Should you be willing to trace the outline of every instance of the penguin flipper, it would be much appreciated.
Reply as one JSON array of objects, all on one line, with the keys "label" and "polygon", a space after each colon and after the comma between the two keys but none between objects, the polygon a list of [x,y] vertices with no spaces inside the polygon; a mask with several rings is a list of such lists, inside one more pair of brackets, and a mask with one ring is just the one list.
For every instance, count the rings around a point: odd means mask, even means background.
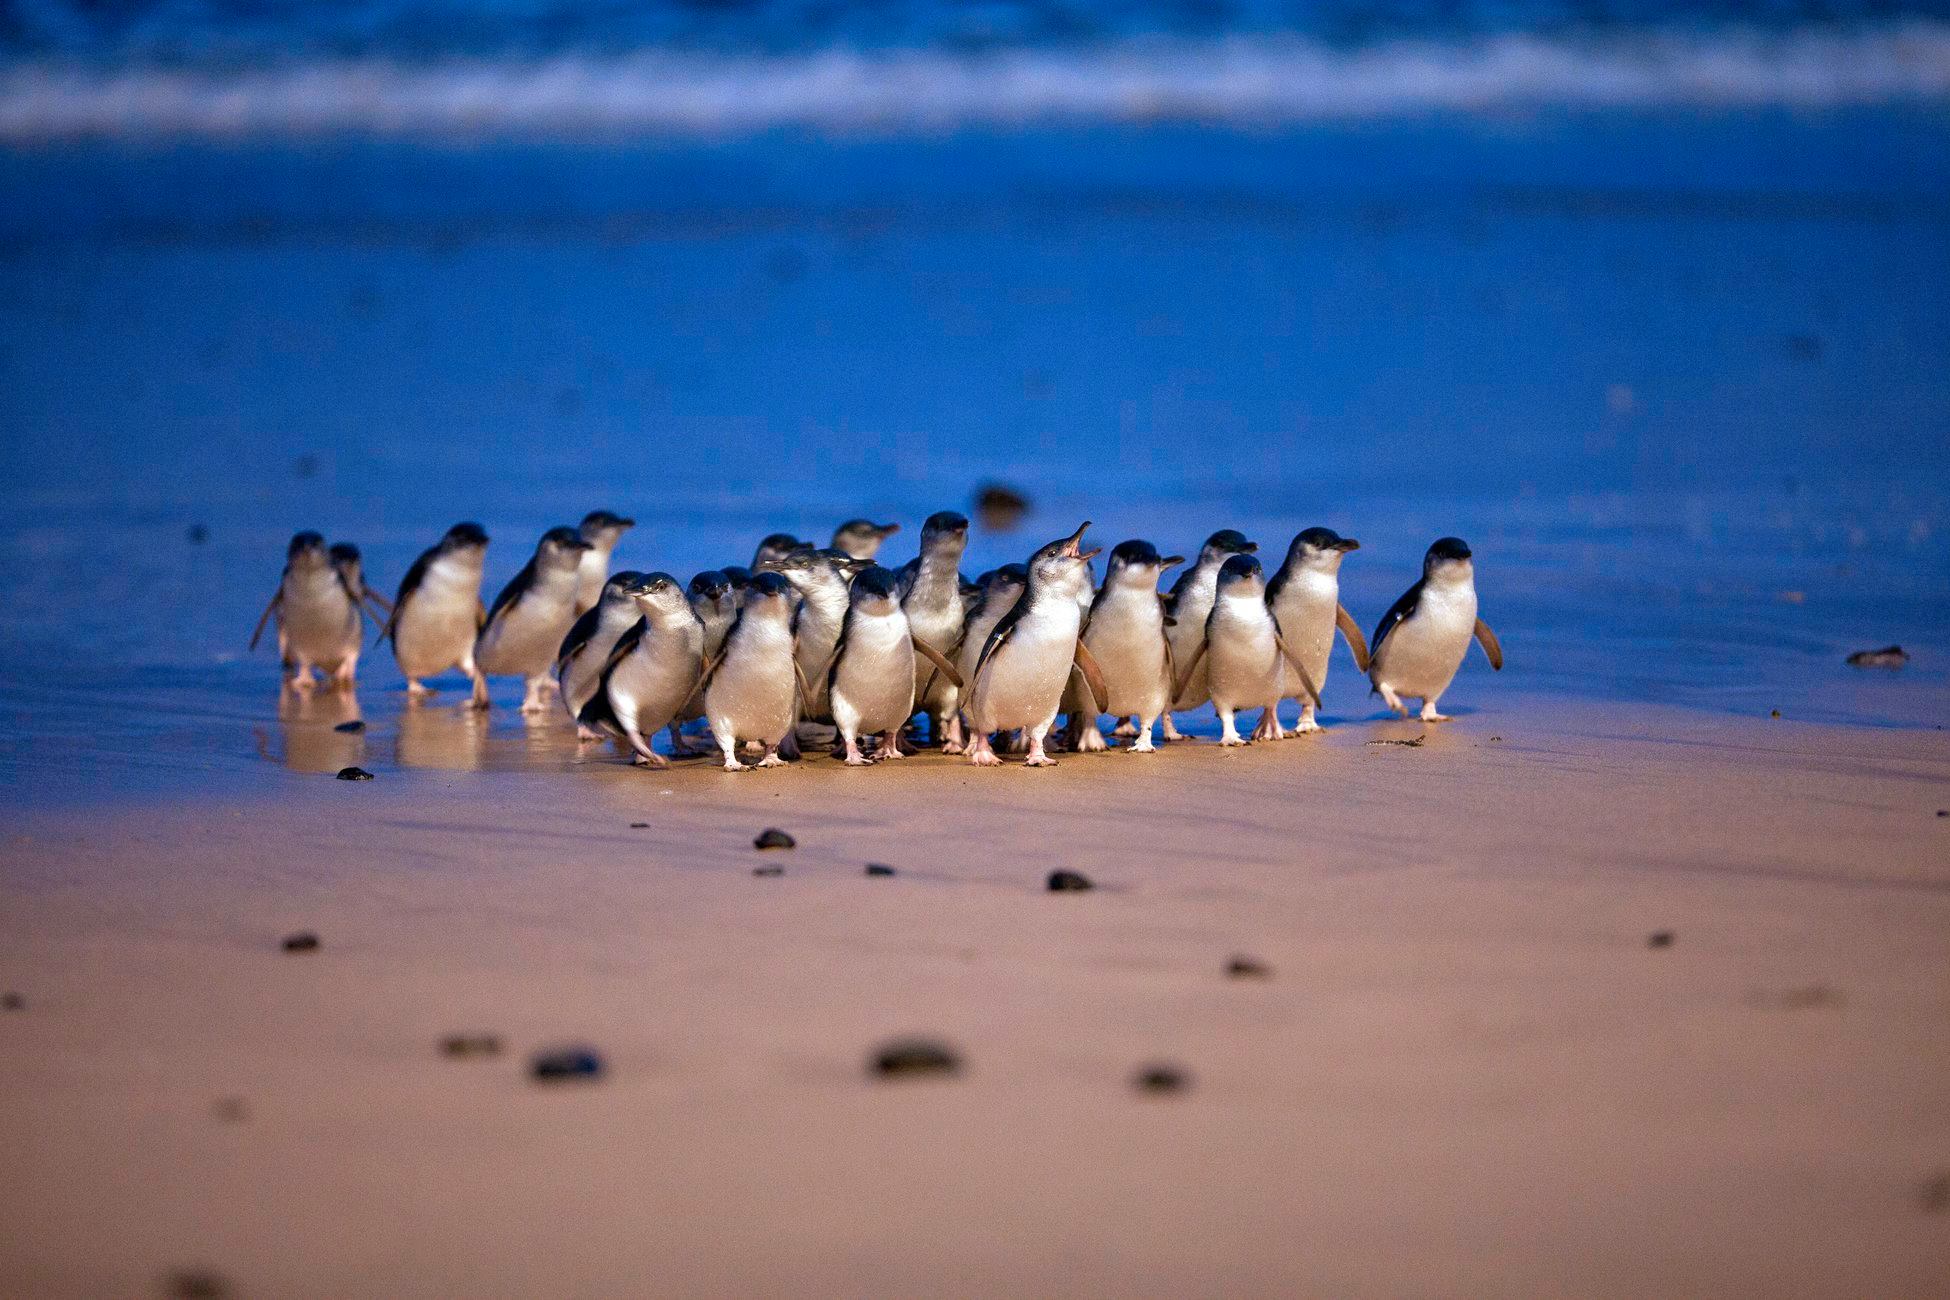
[{"label": "penguin flipper", "polygon": [[1317,709],[1323,707],[1319,689],[1298,657],[1282,637],[1276,631],[1275,636],[1276,645],[1286,661],[1299,677],[1307,695],[1312,701]]},{"label": "penguin flipper", "polygon": [[1494,670],[1500,671],[1503,665],[1503,656],[1499,640],[1491,628],[1479,617],[1475,621],[1473,633],[1482,646]]},{"label": "penguin flipper", "polygon": [[[1165,688],[1169,691],[1173,690],[1177,682],[1176,660],[1169,636],[1161,636],[1163,647],[1163,662],[1165,674]],[[1167,702],[1167,706],[1178,697],[1174,694]]]},{"label": "penguin flipper", "polygon": [[[958,690],[964,686],[964,681],[951,661],[920,637],[910,637],[915,650],[932,663],[939,674],[945,677]],[[933,679],[931,675],[930,686]]]},{"label": "penguin flipper", "polygon": [[1075,645],[1073,656],[1076,667],[1080,670],[1091,693],[1096,712],[1101,713],[1107,709],[1109,697],[1107,685],[1099,664],[1080,636]]},{"label": "penguin flipper", "polygon": [[282,585],[267,604],[254,629],[248,645],[248,650],[254,651],[261,637],[263,631],[275,611],[281,607]]},{"label": "penguin flipper", "polygon": [[1368,671],[1371,658],[1367,644],[1358,625],[1344,606],[1337,604],[1336,615],[1337,625],[1354,656],[1358,670],[1364,673]]},{"label": "penguin flipper", "polygon": [[1425,582],[1418,579],[1390,608],[1377,626],[1370,648],[1370,665],[1380,653],[1387,637],[1395,627],[1416,613]]},{"label": "penguin flipper", "polygon": [[990,633],[978,657],[971,680],[979,678],[985,666],[1013,632],[1021,620],[1030,595],[1026,589],[1014,606],[999,619]]},{"label": "penguin flipper", "polygon": [[1208,642],[1202,638],[1191,660],[1173,682],[1171,698],[1173,702],[1183,697],[1194,673],[1205,655]]},{"label": "penguin flipper", "polygon": [[802,703],[808,702],[815,697],[808,678],[798,660],[795,647],[795,653],[793,657],[793,668]]},{"label": "penguin flipper", "polygon": [[385,613],[390,615],[394,604],[381,593],[368,585],[362,583],[363,593],[363,598]]}]

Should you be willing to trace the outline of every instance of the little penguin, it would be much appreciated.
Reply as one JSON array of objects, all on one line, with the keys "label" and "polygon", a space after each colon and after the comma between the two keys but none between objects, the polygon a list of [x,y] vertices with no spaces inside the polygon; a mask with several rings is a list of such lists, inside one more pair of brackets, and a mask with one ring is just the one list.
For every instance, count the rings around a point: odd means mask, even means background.
[{"label": "little penguin", "polygon": [[1210,696],[1222,722],[1222,745],[1233,746],[1249,743],[1236,731],[1236,712],[1260,706],[1262,714],[1253,739],[1282,739],[1276,704],[1283,697],[1289,672],[1296,678],[1306,696],[1318,704],[1318,693],[1305,670],[1281,636],[1267,601],[1261,563],[1251,554],[1233,554],[1222,565],[1201,643],[1179,676],[1181,685],[1202,663],[1206,669]]},{"label": "little penguin", "polygon": [[842,552],[856,560],[870,561],[875,559],[885,539],[901,530],[899,523],[876,524],[869,520],[856,518],[843,523],[833,533],[831,548]]},{"label": "little penguin", "polygon": [[[1370,657],[1361,630],[1339,600],[1338,573],[1346,553],[1359,549],[1359,542],[1323,527],[1311,527],[1294,536],[1281,568],[1268,583],[1266,597],[1284,639],[1306,667],[1316,688],[1325,687],[1330,653],[1337,628],[1345,638],[1360,672],[1366,673]],[[1295,734],[1321,731],[1313,702],[1301,698],[1301,714]],[[1289,679],[1287,697],[1294,697],[1294,682]]]},{"label": "little penguin", "polygon": [[769,561],[776,561],[793,552],[811,545],[788,533],[774,533],[762,539],[755,551],[749,568],[752,573],[762,571]]},{"label": "little penguin", "polygon": [[255,650],[266,622],[276,616],[280,657],[290,689],[305,691],[314,688],[314,668],[329,673],[333,687],[348,688],[354,684],[363,634],[362,582],[349,582],[328,551],[323,537],[318,532],[302,531],[291,538],[279,586],[260,617],[248,645]]},{"label": "little penguin", "polygon": [[575,611],[579,615],[595,607],[603,592],[612,555],[623,533],[635,526],[635,520],[606,510],[595,510],[585,516],[578,529],[581,538],[590,547],[580,556]]},{"label": "little penguin", "polygon": [[1374,635],[1370,672],[1373,688],[1396,714],[1408,716],[1402,695],[1422,699],[1421,720],[1430,723],[1450,720],[1437,711],[1437,702],[1458,671],[1472,636],[1480,642],[1494,670],[1500,671],[1504,660],[1497,636],[1478,615],[1471,549],[1460,538],[1444,537],[1432,544],[1425,556],[1422,578],[1410,587],[1381,620]]},{"label": "little penguin", "polygon": [[573,528],[558,527],[547,530],[527,564],[502,590],[490,608],[475,646],[475,659],[483,672],[492,675],[519,675],[525,679],[525,694],[520,710],[527,715],[545,711],[543,696],[554,684],[549,674],[562,641],[576,616],[580,558],[590,547]]},{"label": "little penguin", "polygon": [[650,744],[657,730],[673,723],[698,692],[705,664],[703,649],[704,631],[684,587],[667,573],[634,574],[625,591],[639,617],[617,640],[602,669],[600,689],[579,714],[578,722],[613,734],[629,743],[635,765],[661,769],[669,764]]},{"label": "little penguin", "polygon": [[[1101,669],[1107,691],[1105,710],[1113,715],[1135,717],[1138,722],[1132,753],[1153,753],[1152,728],[1171,703],[1175,674],[1159,582],[1163,571],[1183,563],[1183,556],[1161,556],[1149,541],[1133,539],[1121,543],[1110,552],[1104,582],[1095,600],[1082,638]],[[1082,727],[1076,747],[1082,752],[1107,748],[1093,717]]]},{"label": "little penguin", "polygon": [[793,725],[798,695],[809,694],[797,665],[792,625],[794,589],[778,572],[755,573],[745,593],[737,619],[727,633],[721,654],[705,668],[705,715],[721,751],[726,772],[741,772],[752,766],[738,761],[735,750],[742,739],[762,744],[765,754],[755,767],[780,767],[779,746]]},{"label": "little penguin", "polygon": [[879,735],[874,758],[900,759],[899,732],[913,712],[917,656],[926,660],[958,687],[962,680],[958,671],[936,648],[915,637],[899,600],[897,575],[881,566],[869,566],[853,580],[843,630],[832,656],[827,685],[832,715],[844,744],[847,766],[868,766],[873,761],[862,753],[859,737]]},{"label": "little penguin", "polygon": [[451,527],[438,544],[422,553],[406,573],[395,598],[394,607],[381,637],[390,639],[410,697],[419,698],[432,692],[420,680],[458,666],[472,681],[471,707],[488,707],[487,683],[474,658],[475,641],[486,615],[480,597],[484,558],[489,537],[477,523],[465,522]]},{"label": "little penguin", "polygon": [[372,619],[375,627],[383,627],[392,610],[392,603],[366,582],[363,576],[362,556],[358,547],[352,543],[341,542],[330,545],[329,552],[332,564],[345,582],[347,589],[355,594],[361,603],[362,612]]},{"label": "little penguin", "polygon": [[1100,669],[1080,638],[1082,620],[1081,589],[1088,581],[1088,562],[1098,551],[1082,549],[1082,538],[1089,525],[1087,521],[1072,535],[1045,545],[1029,560],[1026,590],[988,636],[967,686],[969,700],[966,710],[974,732],[968,750],[973,765],[999,767],[1001,760],[992,750],[992,733],[1021,728],[1028,736],[1028,767],[1052,766],[1056,762],[1045,753],[1044,742],[1057,713],[1074,665],[1083,671],[1095,711],[1101,712],[1106,691]]},{"label": "little penguin", "polygon": [[734,594],[741,597],[751,578],[751,571],[743,566],[731,565],[726,565],[715,571],[723,574],[730,584]]},{"label": "little penguin", "polygon": [[[735,566],[730,570],[706,570],[693,576],[688,589],[690,603],[703,628],[703,654],[708,661],[718,655],[729,627],[736,617],[743,590],[749,579],[749,572]],[[691,738],[682,731],[683,725],[703,718],[702,691],[694,694],[669,726],[669,737],[673,753],[684,757],[698,752]]]},{"label": "little penguin", "polygon": [[[967,609],[963,604],[960,564],[967,545],[968,521],[962,514],[946,511],[934,513],[924,522],[919,555],[899,570],[900,599],[914,635],[952,658],[962,642]],[[963,753],[960,715],[960,691],[929,662],[916,662],[915,709],[930,716],[930,738],[947,754]]]},{"label": "little penguin", "polygon": [[[971,678],[988,636],[1019,599],[1027,584],[1028,570],[1025,564],[1010,563],[982,575],[978,580],[979,594],[974,604],[968,608],[963,639],[955,657],[958,672],[965,683]],[[963,700],[965,705],[966,693],[964,685]]]},{"label": "little penguin", "polygon": [[601,739],[602,733],[579,721],[584,708],[602,689],[602,676],[610,654],[622,636],[642,617],[633,596],[644,575],[633,571],[622,571],[606,579],[597,605],[579,615],[562,641],[554,667],[562,702],[571,719],[578,720],[578,738],[586,742]]},{"label": "little penguin", "polygon": [[[1236,530],[1226,529],[1213,533],[1204,544],[1196,562],[1179,576],[1167,599],[1166,612],[1175,622],[1166,629],[1176,663],[1189,665],[1204,637],[1206,621],[1214,602],[1219,571],[1229,556],[1254,553],[1258,546]],[[1188,676],[1173,698],[1172,711],[1196,709],[1210,698],[1202,665]],[[1163,718],[1162,733],[1165,740],[1181,739],[1169,710]]]},{"label": "little penguin", "polygon": [[765,560],[759,571],[781,575],[801,600],[795,623],[797,664],[811,686],[802,702],[802,720],[825,721],[831,718],[824,679],[849,611],[848,570],[853,562],[839,553],[802,547],[778,558]]}]

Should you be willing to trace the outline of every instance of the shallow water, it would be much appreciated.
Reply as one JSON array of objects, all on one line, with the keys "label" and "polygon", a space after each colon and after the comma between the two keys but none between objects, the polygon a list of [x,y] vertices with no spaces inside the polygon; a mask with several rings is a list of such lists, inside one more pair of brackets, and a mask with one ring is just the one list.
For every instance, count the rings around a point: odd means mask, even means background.
[{"label": "shallow water", "polygon": [[[297,528],[359,543],[382,590],[452,521],[474,517],[493,533],[488,592],[514,574],[542,529],[602,506],[637,516],[616,563],[677,573],[746,560],[757,537],[778,528],[816,537],[856,513],[905,522],[885,554],[904,560],[930,510],[967,507],[979,480],[1016,483],[1036,504],[1022,529],[972,540],[969,573],[1015,558],[1088,517],[1105,546],[1134,535],[1185,553],[1221,525],[1247,530],[1274,564],[1297,529],[1321,522],[1364,540],[1345,568],[1345,603],[1371,628],[1439,534],[1462,534],[1477,548],[1484,609],[1511,658],[1498,678],[1474,655],[1445,704],[1489,718],[1568,696],[1917,728],[1949,721],[1950,476],[1950,132],[1938,114],[1892,109],[1813,116],[1566,116],[1255,133],[1168,128],[866,139],[765,136],[717,145],[104,147],[0,153],[0,410],[8,470],[0,490],[0,768],[8,801],[193,791],[213,774],[372,763],[470,769],[574,762],[559,723],[532,734],[504,706],[484,730],[441,709],[401,712],[398,677],[382,652],[365,661],[363,740],[280,710],[272,653],[243,648]],[[1326,690],[1329,717],[1367,719],[1375,705],[1343,656]],[[1846,668],[1847,652],[1897,641],[1915,657],[1896,672]]]}]

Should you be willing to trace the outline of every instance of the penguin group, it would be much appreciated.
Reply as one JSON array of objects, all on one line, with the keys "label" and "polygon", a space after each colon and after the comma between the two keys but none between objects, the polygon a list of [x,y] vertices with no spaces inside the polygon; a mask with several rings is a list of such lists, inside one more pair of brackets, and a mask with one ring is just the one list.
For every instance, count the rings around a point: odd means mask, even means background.
[{"label": "penguin group", "polygon": [[[1130,753],[1156,753],[1153,731],[1179,741],[1172,714],[1213,704],[1226,747],[1314,732],[1337,634],[1390,710],[1432,721],[1474,638],[1500,671],[1502,647],[1478,612],[1471,548],[1450,536],[1427,548],[1420,577],[1383,616],[1369,642],[1339,599],[1339,568],[1360,543],[1321,526],[1299,532],[1269,579],[1248,538],[1232,528],[1212,533],[1190,565],[1140,539],[1114,546],[1097,581],[1088,524],[970,582],[960,569],[970,526],[963,515],[942,511],[924,521],[917,556],[893,570],[877,558],[898,523],[844,522],[825,548],[782,532],[762,539],[749,565],[702,571],[685,583],[665,572],[609,571],[610,558],[632,518],[595,510],[577,527],[552,527],[490,606],[481,597],[488,534],[476,523],[459,523],[414,561],[391,602],[366,584],[357,547],[303,531],[291,539],[281,580],[250,641],[273,619],[289,688],[351,687],[369,618],[391,645],[411,698],[430,693],[424,679],[457,669],[470,679],[472,707],[488,707],[487,676],[522,677],[526,715],[563,708],[585,742],[609,740],[643,767],[669,765],[651,742],[663,730],[675,756],[715,752],[727,772],[777,766],[816,744],[855,767],[904,758],[926,724],[928,742],[977,766],[1000,766],[999,747],[1034,767],[1053,765],[1052,747],[1083,753],[1112,748],[1100,725],[1107,715]],[[1294,727],[1283,726],[1279,710],[1290,699],[1299,707]],[[1259,710],[1250,734],[1241,734],[1239,714]]]}]

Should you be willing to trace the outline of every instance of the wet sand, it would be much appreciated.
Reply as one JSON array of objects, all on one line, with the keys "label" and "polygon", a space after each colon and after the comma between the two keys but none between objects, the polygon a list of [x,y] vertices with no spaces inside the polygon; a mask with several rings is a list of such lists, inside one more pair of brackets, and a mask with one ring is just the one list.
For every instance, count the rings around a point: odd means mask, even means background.
[{"label": "wet sand", "polygon": [[[1844,728],[1568,700],[1509,710],[1480,678],[1453,700],[1482,710],[1447,726],[1348,720],[1321,737],[1229,752],[1207,743],[982,774],[932,755],[860,773],[819,758],[798,769],[733,777],[699,766],[462,772],[386,767],[368,784],[279,769],[233,797],[21,812],[1,844],[0,983],[26,1005],[0,1014],[0,1294],[155,1295],[177,1270],[213,1271],[238,1295],[957,1294],[1923,1294],[1945,1286],[1950,1162],[1950,817],[1950,745],[1940,731]],[[876,1044],[915,1032],[952,1043],[966,1064],[954,1079],[875,1080],[865,1066]],[[543,1086],[526,1077],[534,1049],[591,1044],[609,1066],[598,1083]],[[1190,1073],[1187,1092],[1141,1096],[1133,1072],[1162,1060]],[[501,1056],[455,1060],[438,1043],[457,1031],[499,1034]],[[791,852],[758,854],[751,837],[775,825],[799,837]],[[1054,867],[1092,876],[1091,893],[1046,893]],[[1270,979],[1227,978],[1234,954],[1265,962]],[[280,951],[295,930],[322,936],[316,953]]]}]

